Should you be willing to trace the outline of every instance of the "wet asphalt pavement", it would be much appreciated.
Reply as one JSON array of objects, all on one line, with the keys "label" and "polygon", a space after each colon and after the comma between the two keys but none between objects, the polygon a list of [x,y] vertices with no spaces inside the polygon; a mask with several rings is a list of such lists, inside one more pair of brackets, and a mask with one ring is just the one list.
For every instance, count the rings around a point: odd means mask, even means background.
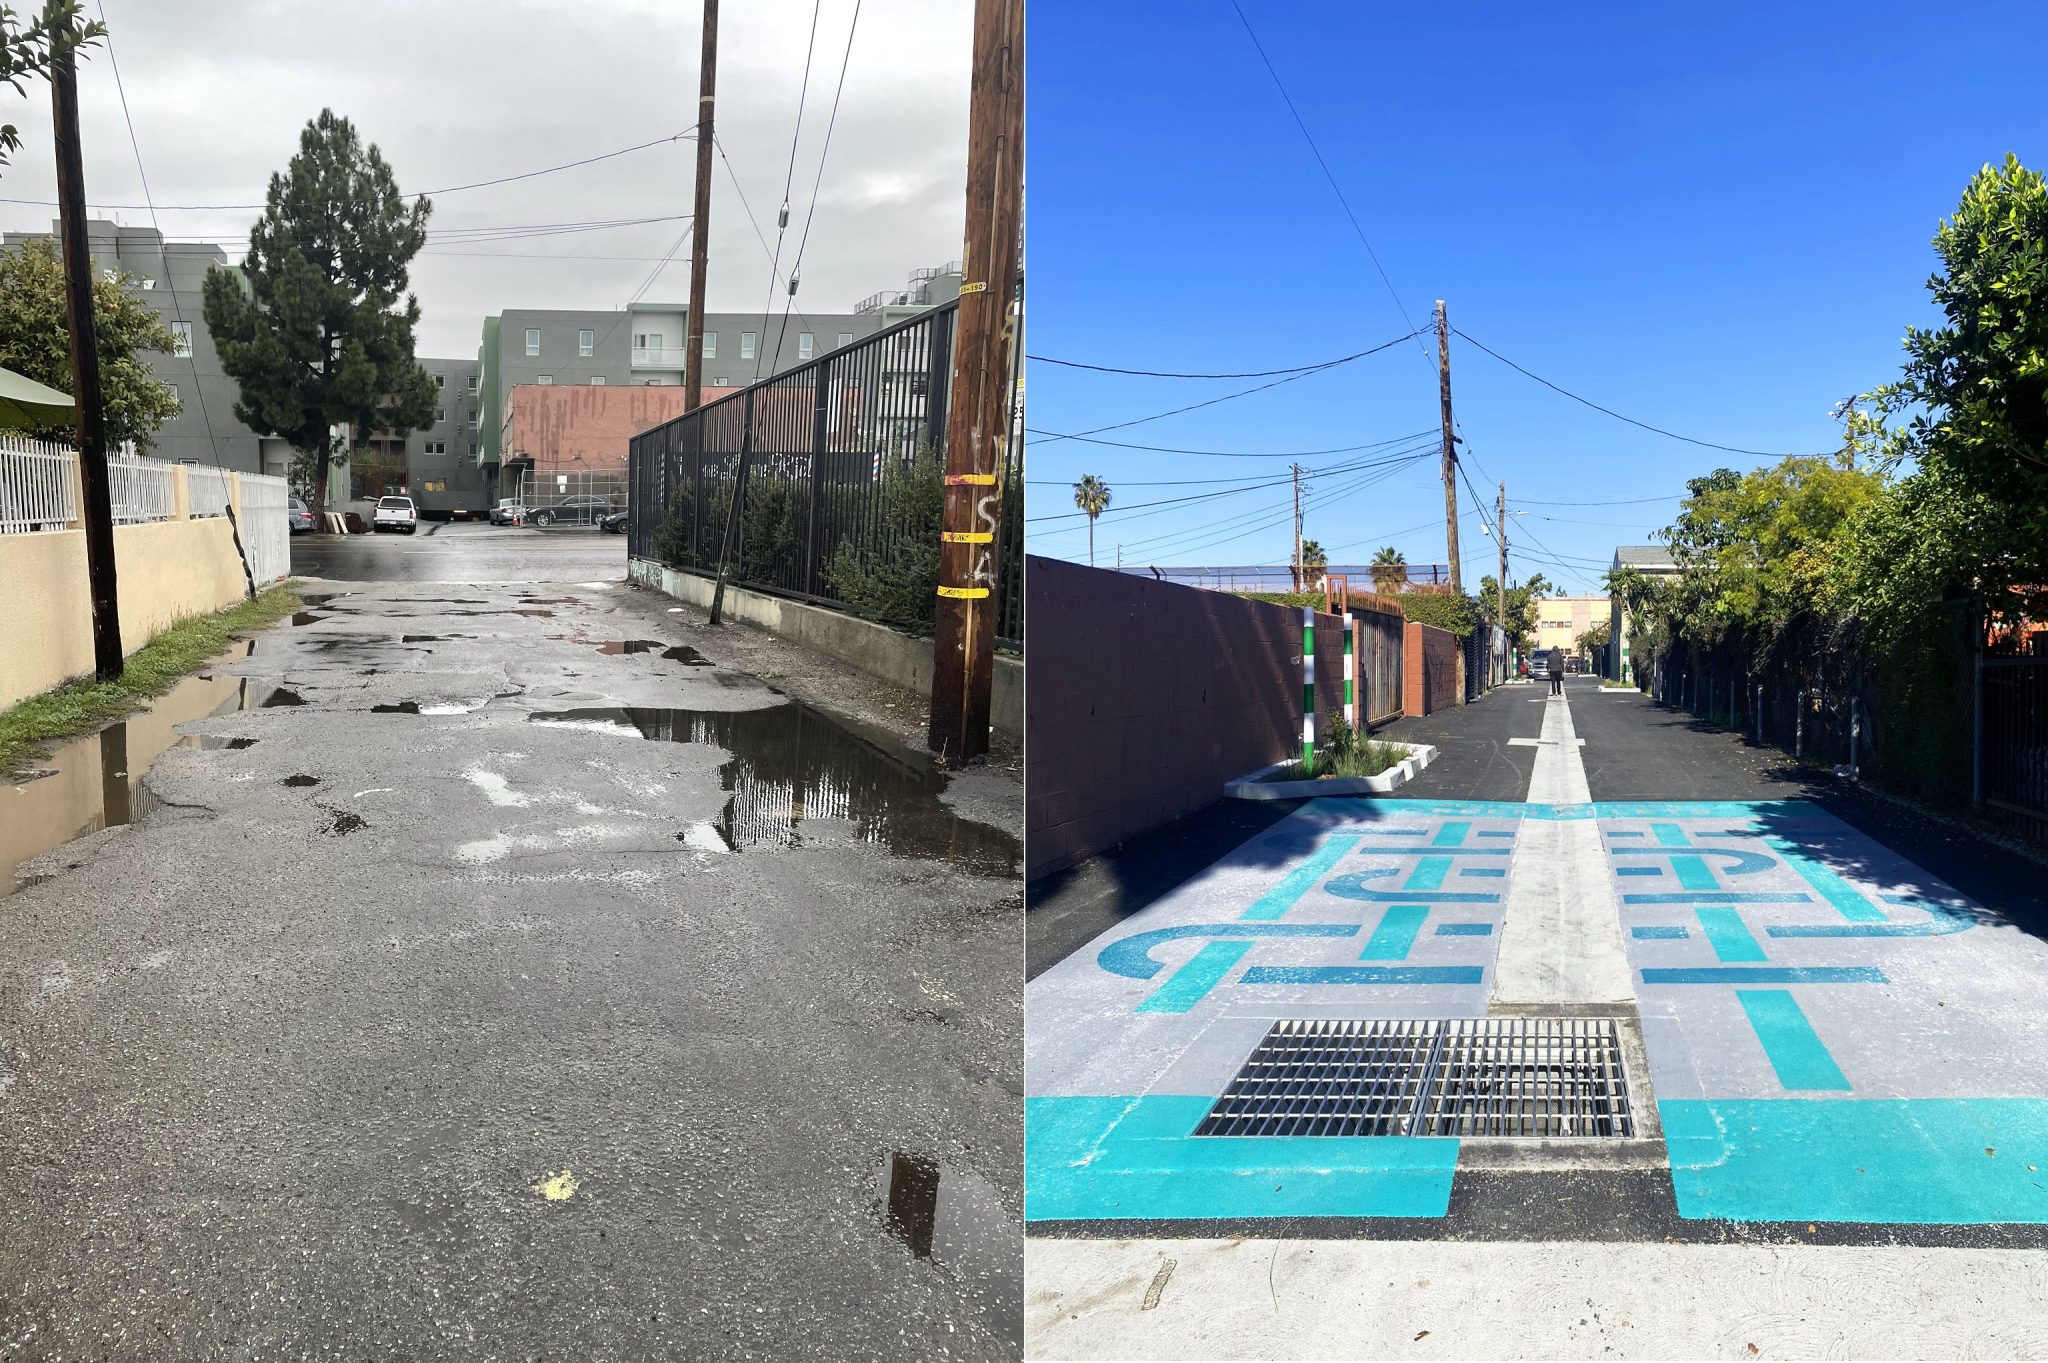
[{"label": "wet asphalt pavement", "polygon": [[0,899],[0,1358],[1014,1358],[1021,1329],[1020,788],[1007,771],[935,776],[899,741],[912,700],[853,695],[820,709],[783,695],[797,683],[720,664],[769,648],[623,585],[620,539],[451,526],[437,534],[295,544],[308,594],[339,593],[213,669],[219,712],[188,722],[139,784],[134,819],[23,863],[24,889]]}]

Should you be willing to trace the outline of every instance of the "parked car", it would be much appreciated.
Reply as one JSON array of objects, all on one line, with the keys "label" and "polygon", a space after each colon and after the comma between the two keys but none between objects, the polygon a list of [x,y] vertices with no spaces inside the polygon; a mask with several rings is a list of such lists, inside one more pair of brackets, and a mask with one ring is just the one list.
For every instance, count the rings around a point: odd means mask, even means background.
[{"label": "parked car", "polygon": [[524,508],[519,498],[515,497],[499,498],[491,509],[489,515],[490,522],[495,525],[518,525],[524,514]]},{"label": "parked car", "polygon": [[525,523],[545,527],[558,521],[577,524],[594,524],[613,509],[608,499],[597,495],[582,494],[568,497],[554,503],[529,509],[523,519]]},{"label": "parked car", "polygon": [[295,534],[312,532],[318,527],[308,505],[301,498],[293,497],[289,500],[288,521],[289,532]]},{"label": "parked car", "polygon": [[628,510],[622,507],[601,517],[598,522],[598,529],[604,533],[625,534],[628,527]]},{"label": "parked car", "polygon": [[380,532],[387,529],[401,530],[409,534],[417,532],[418,512],[412,498],[404,496],[386,496],[379,499],[373,515],[373,529]]}]

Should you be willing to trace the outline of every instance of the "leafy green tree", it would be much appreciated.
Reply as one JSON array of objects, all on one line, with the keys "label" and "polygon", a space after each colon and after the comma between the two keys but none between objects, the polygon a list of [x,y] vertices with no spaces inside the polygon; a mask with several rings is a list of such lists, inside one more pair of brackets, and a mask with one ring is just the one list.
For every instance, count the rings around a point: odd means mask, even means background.
[{"label": "leafy green tree", "polygon": [[[82,0],[46,0],[32,18],[24,18],[11,6],[0,5],[0,79],[11,85],[17,94],[25,95],[28,79],[47,75],[53,54],[67,42],[77,51],[107,33],[103,24],[97,21],[80,23]],[[6,165],[22,143],[15,124],[0,125],[0,166]]]},{"label": "leafy green tree", "polygon": [[1402,593],[1399,599],[1404,616],[1412,621],[1445,629],[1461,637],[1469,635],[1480,623],[1481,613],[1477,603],[1467,596],[1453,593],[1446,587],[1422,586]]},{"label": "leafy green tree", "polygon": [[1111,487],[1096,475],[1088,474],[1074,484],[1074,505],[1087,516],[1089,531],[1089,562],[1092,567],[1094,563],[1094,532],[1096,520],[1111,503]]},{"label": "leafy green tree", "polygon": [[[1519,586],[1510,586],[1505,593],[1505,620],[1500,622],[1507,633],[1512,648],[1525,654],[1532,649],[1535,641],[1540,599],[1551,585],[1539,572]],[[1495,604],[1500,598],[1495,577],[1489,575],[1482,577],[1479,598],[1480,607],[1489,617],[1497,608]]]},{"label": "leafy green tree", "polygon": [[1575,642],[1580,652],[1590,655],[1594,649],[1604,647],[1611,643],[1612,635],[1612,626],[1610,621],[1604,621],[1594,625],[1586,631],[1577,636]]},{"label": "leafy green tree", "polygon": [[390,168],[374,144],[365,145],[350,121],[324,109],[301,133],[300,148],[283,174],[274,174],[241,271],[213,269],[205,280],[204,311],[224,368],[240,385],[237,418],[316,455],[311,505],[317,520],[323,510],[336,424],[400,434],[431,422],[437,390],[414,356],[420,305],[408,289],[409,263],[424,244],[430,204],[423,196],[407,205]]},{"label": "leafy green tree", "polygon": [[1302,586],[1309,590],[1318,590],[1322,588],[1327,569],[1327,554],[1316,540],[1305,540],[1301,547]]},{"label": "leafy green tree", "polygon": [[[101,369],[104,412],[110,446],[131,440],[140,452],[153,448],[157,431],[181,409],[171,386],[158,379],[143,354],[171,352],[176,341],[163,321],[133,290],[132,276],[108,277],[102,273],[93,283],[95,329]],[[0,365],[65,393],[72,389],[70,338],[64,270],[54,240],[46,236],[27,240],[19,250],[0,257]],[[67,442],[76,434],[72,422],[66,421],[32,435]]]}]

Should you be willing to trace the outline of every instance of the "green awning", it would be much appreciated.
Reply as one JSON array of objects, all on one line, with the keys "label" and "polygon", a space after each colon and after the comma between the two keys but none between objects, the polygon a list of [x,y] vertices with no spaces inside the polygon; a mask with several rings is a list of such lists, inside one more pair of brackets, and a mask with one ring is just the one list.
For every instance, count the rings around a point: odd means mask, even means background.
[{"label": "green awning", "polygon": [[44,429],[72,420],[75,405],[71,396],[0,367],[0,428],[23,429]]}]

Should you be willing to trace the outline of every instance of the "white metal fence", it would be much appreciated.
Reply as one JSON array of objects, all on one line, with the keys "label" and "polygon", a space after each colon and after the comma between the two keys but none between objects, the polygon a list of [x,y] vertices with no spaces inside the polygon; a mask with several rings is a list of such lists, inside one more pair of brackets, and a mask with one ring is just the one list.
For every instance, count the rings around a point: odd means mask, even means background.
[{"label": "white metal fence", "polygon": [[0,434],[0,534],[60,530],[79,518],[76,487],[75,452],[59,444]]},{"label": "white metal fence", "polygon": [[285,478],[244,473],[239,476],[241,491],[239,529],[252,576],[259,588],[286,577],[290,570],[289,517],[289,486]]},{"label": "white metal fence", "polygon": [[171,520],[176,513],[175,482],[177,465],[158,460],[113,458],[108,460],[113,520],[116,525]]},{"label": "white metal fence", "polygon": [[231,497],[231,475],[223,468],[187,465],[188,510],[191,517],[199,518],[224,516]]}]

